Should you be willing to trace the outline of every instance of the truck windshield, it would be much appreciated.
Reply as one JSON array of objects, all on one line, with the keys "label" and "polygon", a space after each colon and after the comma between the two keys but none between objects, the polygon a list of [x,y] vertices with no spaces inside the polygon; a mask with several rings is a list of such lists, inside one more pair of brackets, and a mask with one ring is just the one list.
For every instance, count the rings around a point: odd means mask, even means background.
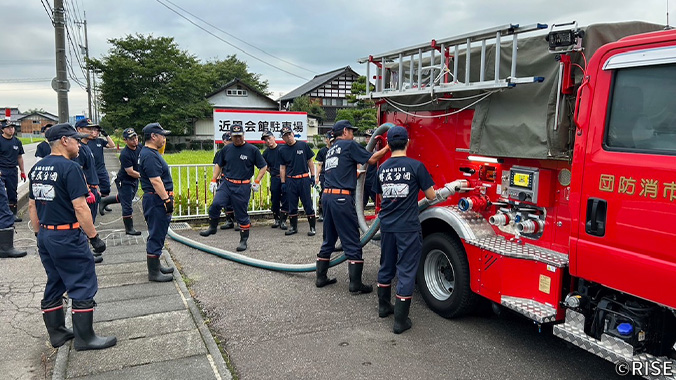
[{"label": "truck windshield", "polygon": [[669,64],[619,69],[615,73],[610,102],[609,114],[604,145],[610,150],[632,151],[645,153],[658,154],[676,155],[676,64]]}]

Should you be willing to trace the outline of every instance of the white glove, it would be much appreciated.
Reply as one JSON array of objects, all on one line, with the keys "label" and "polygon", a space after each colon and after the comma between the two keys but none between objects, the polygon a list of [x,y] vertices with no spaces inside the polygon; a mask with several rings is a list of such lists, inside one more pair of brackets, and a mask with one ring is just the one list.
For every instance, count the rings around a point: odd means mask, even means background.
[{"label": "white glove", "polygon": [[212,194],[213,193],[217,190],[218,187],[218,183],[214,181],[212,181],[209,186],[209,190]]},{"label": "white glove", "polygon": [[251,187],[254,192],[258,192],[260,189],[261,185],[258,183],[256,183],[254,182]]}]

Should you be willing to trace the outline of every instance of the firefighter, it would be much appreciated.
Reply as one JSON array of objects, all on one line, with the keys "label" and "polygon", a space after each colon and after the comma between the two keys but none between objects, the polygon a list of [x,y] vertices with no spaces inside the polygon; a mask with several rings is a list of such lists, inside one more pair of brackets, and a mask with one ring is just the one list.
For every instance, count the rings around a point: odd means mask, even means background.
[{"label": "firefighter", "polygon": [[[381,224],[381,266],[378,273],[378,282],[379,316],[383,318],[394,313],[393,333],[398,334],[411,328],[412,323],[408,317],[411,299],[415,285],[415,278],[422,251],[422,231],[418,216],[418,193],[422,190],[429,201],[435,199],[434,183],[429,173],[421,162],[407,157],[408,135],[406,129],[400,126],[395,126],[388,130],[387,137],[392,156],[380,166],[374,187],[375,192],[383,195],[379,217]],[[396,273],[398,279],[395,306],[391,305],[391,283]]]},{"label": "firefighter", "polygon": [[[85,136],[80,134],[68,123],[54,125],[46,134],[51,146],[51,154],[45,157],[30,170],[29,211],[32,225],[37,236],[38,252],[47,276],[47,280],[41,305],[44,321],[53,347],[59,347],[74,338],[74,348],[79,351],[84,350],[103,349],[115,345],[117,341],[115,337],[98,337],[93,330],[93,314],[98,286],[93,257],[88,241],[96,252],[100,253],[106,250],[106,244],[99,236],[93,222],[85,199],[90,193],[80,166],[73,160],[79,151],[78,140]],[[63,301],[64,292],[68,292],[68,296],[72,301],[72,330],[66,328]]]},{"label": "firefighter", "polygon": [[[222,149],[215,154],[213,161],[214,166],[213,177],[210,186],[210,192],[214,194],[218,186],[223,181],[224,177],[221,166],[216,166],[216,162],[220,162],[220,156],[224,150]],[[233,229],[233,227],[235,231],[240,231],[239,225],[234,224],[234,211],[231,204],[225,205],[226,217],[225,215],[226,222],[222,225],[220,227],[221,230]],[[222,134],[222,140],[224,144],[224,147],[232,143],[232,139],[229,131]]]},{"label": "firefighter", "polygon": [[138,159],[141,148],[138,147],[138,136],[133,128],[128,128],[123,131],[123,136],[126,146],[119,154],[120,168],[115,180],[115,184],[119,193],[115,196],[109,196],[102,198],[99,207],[99,214],[104,215],[108,205],[111,204],[120,203],[122,207],[122,216],[125,229],[125,234],[135,236],[141,235],[140,231],[134,229],[132,202],[138,189],[138,184],[140,175]]},{"label": "firefighter", "polygon": [[281,135],[286,144],[285,148],[282,152],[282,160],[280,168],[280,175],[281,183],[287,185],[285,186],[287,197],[290,228],[285,233],[286,236],[298,233],[297,225],[298,223],[298,204],[299,198],[302,203],[309,223],[309,229],[308,236],[314,236],[316,233],[316,219],[311,196],[311,190],[315,182],[315,168],[312,161],[314,153],[304,141],[296,140],[290,127],[286,126],[281,128]]},{"label": "firefighter", "polygon": [[174,209],[173,182],[168,164],[162,157],[158,150],[166,144],[166,136],[171,132],[162,128],[160,124],[156,122],[146,125],[142,130],[145,142],[139,153],[139,171],[141,187],[144,192],[142,201],[143,211],[149,234],[146,246],[148,277],[151,282],[165,282],[172,281],[174,267],[163,267],[160,262],[160,258]]},{"label": "firefighter", "polygon": [[328,279],[327,274],[331,255],[335,248],[336,240],[340,238],[344,252],[348,259],[348,269],[350,281],[349,291],[354,294],[372,293],[372,286],[362,284],[363,259],[359,238],[359,234],[354,195],[357,179],[357,165],[367,163],[374,164],[388,152],[388,146],[373,154],[369,152],[353,140],[355,127],[345,120],[339,120],[332,128],[332,132],[337,139],[328,151],[324,166],[325,170],[325,187],[322,199],[324,214],[324,221],[323,225],[324,239],[320,250],[317,256],[316,287],[322,287],[336,282],[335,278]]},{"label": "firefighter", "polygon": [[[105,130],[103,130],[98,124],[92,124],[90,120],[86,120],[90,123],[86,128],[90,131],[90,137],[86,142],[93,155],[95,164],[95,169],[99,182],[99,190],[101,198],[109,196],[110,192],[110,179],[105,165],[104,148],[110,148],[115,147],[115,143]],[[106,205],[102,208],[106,211],[111,212],[112,210]]]},{"label": "firefighter", "polygon": [[268,171],[270,174],[270,190],[272,206],[271,205],[274,221],[271,227],[274,228],[280,227],[283,231],[287,229],[286,222],[288,211],[288,199],[286,193],[282,191],[282,185],[280,175],[281,158],[285,145],[278,145],[275,140],[273,133],[267,130],[262,133],[261,138],[265,143],[267,149],[263,152],[263,156],[268,166]]},{"label": "firefighter", "polygon": [[14,216],[9,208],[4,182],[0,174],[0,258],[16,258],[26,256],[27,252],[25,251],[19,251],[14,248]]},{"label": "firefighter", "polygon": [[[244,133],[242,125],[232,125],[231,132],[233,143],[224,147],[220,162],[215,164],[223,169],[225,176],[224,180],[216,191],[212,204],[209,209],[209,229],[200,232],[200,236],[208,236],[216,233],[221,209],[228,204],[232,204],[237,221],[240,226],[240,242],[237,251],[246,251],[249,236],[250,220],[247,210],[252,190],[257,192],[260,188],[260,181],[268,168],[258,148],[244,141]],[[254,165],[260,169],[252,185],[251,180],[254,173]]]},{"label": "firefighter", "polygon": [[[48,142],[45,137],[45,140],[39,143],[37,147],[36,146],[35,157],[37,158],[36,162],[43,158],[47,156],[51,153],[51,148]],[[47,131],[54,125],[50,123],[47,124],[41,128],[41,133],[42,133],[46,136]]]},{"label": "firefighter", "polygon": [[325,136],[325,140],[326,146],[322,147],[318,152],[314,160],[319,164],[319,171],[317,184],[321,187],[320,188],[318,203],[318,221],[323,223],[323,211],[321,203],[323,188],[324,190],[324,162],[326,158],[326,154],[331,145],[331,143],[335,140],[331,131],[328,131]]},{"label": "firefighter", "polygon": [[3,179],[7,195],[8,205],[14,216],[14,222],[19,223],[23,221],[17,214],[18,210],[17,200],[18,174],[16,168],[19,167],[21,180],[26,181],[23,158],[24,150],[21,141],[15,137],[15,125],[4,119],[0,121],[2,129],[2,135],[0,138],[0,175]]},{"label": "firefighter", "polygon": [[[373,188],[375,181],[377,173],[377,168],[372,166],[368,166],[366,173],[363,195],[363,207],[365,210],[367,203],[368,205],[369,197],[375,204],[376,200],[376,194]],[[365,139],[367,145],[369,143],[374,132],[372,128],[365,131]]]},{"label": "firefighter", "polygon": [[86,135],[81,140],[80,148],[78,156],[74,159],[80,164],[85,176],[86,181],[91,191],[91,195],[86,198],[92,213],[92,219],[95,222],[98,211],[98,204],[101,200],[99,189],[99,178],[97,173],[95,160],[88,143],[92,137],[92,131],[93,127],[99,127],[94,125],[87,119],[82,119],[76,123],[76,128],[78,132]]}]

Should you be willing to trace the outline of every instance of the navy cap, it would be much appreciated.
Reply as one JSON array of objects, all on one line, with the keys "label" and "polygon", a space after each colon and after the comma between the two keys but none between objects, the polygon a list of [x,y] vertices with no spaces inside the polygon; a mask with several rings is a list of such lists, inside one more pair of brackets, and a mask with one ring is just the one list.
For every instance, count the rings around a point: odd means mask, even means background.
[{"label": "navy cap", "polygon": [[95,127],[101,129],[99,125],[97,124],[92,123],[90,119],[82,119],[78,121],[77,120],[75,127],[76,128],[91,128]]},{"label": "navy cap", "polygon": [[292,129],[288,126],[283,126],[285,127],[282,127],[280,134],[282,136],[289,133],[293,133]]},{"label": "navy cap", "polygon": [[387,136],[388,141],[405,141],[409,139],[407,130],[403,127],[399,126],[393,126],[395,127],[391,127],[388,131]]},{"label": "navy cap", "polygon": [[230,132],[226,132],[222,134],[222,141],[231,141],[231,134]]},{"label": "navy cap", "polygon": [[233,137],[236,136],[244,136],[244,133],[242,125],[238,124],[236,124],[231,127],[231,134]]},{"label": "navy cap", "polygon": [[132,137],[137,136],[137,134],[133,128],[128,128],[123,131],[123,137],[124,139],[128,139]]},{"label": "navy cap", "polygon": [[365,136],[372,136],[374,134],[374,130],[372,129],[368,129],[364,132]]},{"label": "navy cap", "polygon": [[6,119],[2,119],[1,121],[0,119],[0,124],[2,129],[9,127],[16,127],[16,125],[10,121],[9,121]]},{"label": "navy cap", "polygon": [[273,133],[269,130],[265,130],[262,134],[261,136],[261,140],[263,140],[267,137],[274,137]]},{"label": "navy cap", "polygon": [[57,124],[48,129],[46,133],[46,137],[48,141],[54,141],[59,139],[62,137],[72,137],[76,139],[80,139],[90,136],[87,134],[78,133],[76,129],[71,125],[67,123],[63,123],[61,124]]},{"label": "navy cap", "polygon": [[170,131],[163,129],[161,125],[159,123],[155,122],[156,123],[150,123],[145,126],[141,131],[145,134],[143,135],[148,135],[152,133],[160,134],[165,136],[171,133]]},{"label": "navy cap", "polygon": [[355,127],[348,121],[346,120],[340,120],[334,124],[332,128],[332,132],[337,136],[342,134],[344,129],[347,128],[355,130],[359,129]]},{"label": "navy cap", "polygon": [[44,132],[53,126],[53,124],[51,123],[49,123],[41,127],[41,133],[46,133]]}]

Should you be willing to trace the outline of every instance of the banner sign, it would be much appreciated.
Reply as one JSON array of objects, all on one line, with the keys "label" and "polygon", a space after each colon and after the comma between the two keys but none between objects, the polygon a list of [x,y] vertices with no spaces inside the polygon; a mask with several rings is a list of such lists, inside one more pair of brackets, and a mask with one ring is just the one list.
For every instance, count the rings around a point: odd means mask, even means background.
[{"label": "banner sign", "polygon": [[270,111],[262,110],[235,110],[214,108],[214,139],[216,143],[222,143],[222,136],[224,132],[230,131],[232,126],[237,124],[242,125],[245,133],[244,137],[247,142],[258,143],[262,142],[261,137],[262,132],[269,129],[274,135],[276,140],[282,141],[280,133],[283,126],[287,126],[292,129],[296,139],[300,140],[307,141],[307,113],[303,112]]}]

